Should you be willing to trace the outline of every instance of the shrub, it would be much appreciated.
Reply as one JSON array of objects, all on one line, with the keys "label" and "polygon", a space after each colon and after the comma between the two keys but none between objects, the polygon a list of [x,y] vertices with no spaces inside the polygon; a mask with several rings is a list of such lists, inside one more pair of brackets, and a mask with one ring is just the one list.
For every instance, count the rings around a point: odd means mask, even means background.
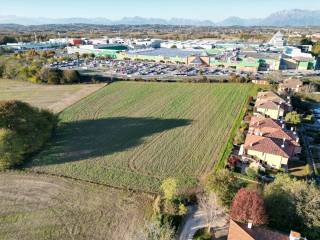
[{"label": "shrub", "polygon": [[62,75],[62,81],[61,79],[60,83],[68,83],[68,84],[72,83],[76,83],[80,82],[80,76],[78,72],[79,71],[73,70],[64,70]]},{"label": "shrub", "polygon": [[161,186],[161,189],[163,193],[163,196],[166,201],[170,201],[174,200],[177,195],[177,183],[175,179],[173,178],[169,178],[165,180],[164,180]]},{"label": "shrub", "polygon": [[23,142],[17,136],[14,132],[8,129],[2,128],[0,128],[0,171],[11,168],[15,165],[21,164],[22,160],[22,156]]},{"label": "shrub", "polygon": [[39,150],[50,137],[57,123],[57,117],[48,111],[40,110],[29,105],[29,104],[18,101],[0,101],[0,125],[1,133],[0,138],[1,166],[2,164],[1,170],[21,164],[25,155],[33,153]]},{"label": "shrub", "polygon": [[254,169],[249,167],[246,169],[246,173],[249,178],[256,180],[257,178],[257,171]]}]

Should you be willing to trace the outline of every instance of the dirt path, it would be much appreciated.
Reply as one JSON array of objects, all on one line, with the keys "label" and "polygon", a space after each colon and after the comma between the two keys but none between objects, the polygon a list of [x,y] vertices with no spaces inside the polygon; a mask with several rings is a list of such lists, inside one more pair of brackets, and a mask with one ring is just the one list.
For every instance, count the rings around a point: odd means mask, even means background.
[{"label": "dirt path", "polygon": [[72,105],[82,99],[93,93],[103,87],[107,85],[108,84],[91,84],[89,85],[77,92],[65,98],[60,101],[49,106],[48,107],[49,109],[55,113],[59,113],[68,107]]}]

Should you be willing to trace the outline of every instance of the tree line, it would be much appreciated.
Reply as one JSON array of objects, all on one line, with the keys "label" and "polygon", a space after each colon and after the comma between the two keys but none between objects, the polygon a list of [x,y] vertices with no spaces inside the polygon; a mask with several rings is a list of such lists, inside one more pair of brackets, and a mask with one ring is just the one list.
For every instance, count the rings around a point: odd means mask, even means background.
[{"label": "tree line", "polygon": [[0,78],[6,78],[10,79],[17,80],[29,81],[35,83],[62,84],[67,84],[76,83],[80,82],[80,76],[77,70],[64,70],[47,68],[45,65],[53,61],[54,61],[55,51],[45,51],[39,52],[34,50],[30,50],[22,53],[8,55],[4,55],[0,56]]}]

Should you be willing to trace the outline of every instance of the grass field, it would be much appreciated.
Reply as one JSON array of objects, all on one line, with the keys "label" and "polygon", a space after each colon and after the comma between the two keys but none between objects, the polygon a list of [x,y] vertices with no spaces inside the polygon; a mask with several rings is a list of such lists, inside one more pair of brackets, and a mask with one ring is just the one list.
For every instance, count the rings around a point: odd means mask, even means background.
[{"label": "grass field", "polygon": [[63,178],[21,174],[15,173],[0,173],[0,239],[18,239],[22,240],[47,239],[58,239],[62,240],[67,239],[93,239],[97,240],[102,239],[119,240],[117,239],[131,240],[133,232],[137,229],[142,226],[145,217],[146,211],[151,204],[151,198],[143,194],[134,194],[78,181],[68,180]]},{"label": "grass field", "polygon": [[174,176],[186,187],[194,184],[198,178],[212,169],[215,162],[221,157],[231,130],[238,115],[249,94],[253,94],[254,86],[247,84],[194,84],[117,82],[101,89],[95,93],[68,108],[60,115],[62,122],[51,145],[33,160],[31,168],[32,171],[64,176],[113,186],[154,192],[158,190],[162,180],[168,177]]},{"label": "grass field", "polygon": [[0,100],[19,100],[27,102],[37,107],[50,109],[54,112],[59,112],[78,101],[82,98],[90,94],[104,86],[104,84],[85,84],[63,85],[46,85],[34,84],[27,82],[23,81],[0,79]]}]

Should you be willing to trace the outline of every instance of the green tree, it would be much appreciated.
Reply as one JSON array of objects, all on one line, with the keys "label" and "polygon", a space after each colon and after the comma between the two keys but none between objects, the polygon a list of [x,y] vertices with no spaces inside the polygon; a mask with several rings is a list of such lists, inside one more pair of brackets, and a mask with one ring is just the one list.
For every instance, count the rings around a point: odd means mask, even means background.
[{"label": "green tree", "polygon": [[175,199],[177,195],[177,183],[175,178],[166,178],[168,179],[164,180],[161,186],[161,191],[162,189],[163,196],[166,201],[171,201]]},{"label": "green tree", "polygon": [[17,41],[15,37],[9,36],[4,36],[0,38],[0,45],[6,45],[8,43],[17,43]]},{"label": "green tree", "polygon": [[209,176],[206,184],[205,189],[207,193],[214,192],[218,198],[220,204],[228,208],[229,208],[231,204],[234,197],[238,191],[242,187],[244,186],[244,183],[236,178],[234,175],[227,170],[224,169],[217,172]]},{"label": "green tree", "polygon": [[265,187],[265,198],[271,226],[284,231],[288,231],[295,229],[302,232],[306,236],[311,239],[320,239],[320,191],[318,187],[305,181],[299,180],[292,178],[286,174],[279,174],[274,182]]},{"label": "green tree", "polygon": [[320,52],[320,41],[317,42],[313,45],[312,52],[314,55],[319,56]]},{"label": "green tree", "polygon": [[286,122],[295,126],[299,125],[301,122],[301,115],[294,111],[292,112],[290,112],[286,114],[285,119]]},{"label": "green tree", "polygon": [[304,37],[306,38],[303,38],[300,42],[301,45],[313,45],[313,42],[311,38],[310,38]]}]

